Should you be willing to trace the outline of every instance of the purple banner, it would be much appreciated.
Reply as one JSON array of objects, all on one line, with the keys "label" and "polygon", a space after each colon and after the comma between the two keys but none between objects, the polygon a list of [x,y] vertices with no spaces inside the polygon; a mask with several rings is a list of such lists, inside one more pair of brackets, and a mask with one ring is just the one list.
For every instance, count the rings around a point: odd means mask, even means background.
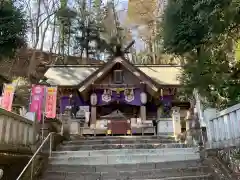
[{"label": "purple banner", "polygon": [[164,106],[170,106],[173,99],[173,96],[171,95],[168,95],[160,97],[160,101],[162,102]]},{"label": "purple banner", "polygon": [[71,98],[71,101],[69,96],[63,96],[62,98],[61,96],[60,103],[60,113],[63,113],[64,112],[66,107],[69,106],[87,106],[90,104],[86,102],[80,97],[76,96],[75,96]]},{"label": "purple banner", "polygon": [[[119,101],[119,103],[123,104],[127,104],[137,106],[141,106],[141,102],[140,97],[141,90],[139,89],[135,89],[134,92],[134,98],[130,101],[129,99],[128,102],[125,98],[124,91],[122,91],[119,93],[115,92],[117,91],[112,91],[112,94],[110,100],[106,102],[106,101],[103,100],[102,96],[104,92],[103,90],[97,90],[96,92],[98,100],[97,99],[97,104],[98,106],[102,106],[107,105],[113,102]],[[76,96],[71,98],[71,101],[69,97],[70,96],[62,96],[60,100],[60,113],[63,113],[67,105],[68,106],[89,106],[90,104],[89,102],[85,102],[81,97]],[[171,95],[167,96],[164,96],[159,99],[163,104],[165,106],[170,106],[173,99],[173,96]],[[150,109],[157,109],[157,108],[156,104],[148,102],[146,105],[150,107]]]},{"label": "purple banner", "polygon": [[101,90],[99,90],[96,92],[98,99],[98,103],[96,104],[101,105],[106,105],[116,101],[120,101],[118,102],[128,104],[130,105],[141,106],[140,93],[141,92],[140,89],[135,89],[134,91],[133,89],[133,94],[134,98],[131,100],[129,100],[127,101],[124,94],[124,91],[122,91],[118,93],[116,91],[112,91],[111,99],[108,101],[107,102],[103,100],[103,92],[105,91]]}]

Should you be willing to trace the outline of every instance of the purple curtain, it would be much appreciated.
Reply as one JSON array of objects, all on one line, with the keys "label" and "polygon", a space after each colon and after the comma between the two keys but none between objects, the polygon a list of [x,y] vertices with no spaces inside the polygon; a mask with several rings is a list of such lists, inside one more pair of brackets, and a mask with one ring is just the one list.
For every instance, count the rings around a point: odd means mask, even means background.
[{"label": "purple curtain", "polygon": [[[116,91],[112,91],[112,94],[111,101],[107,102],[103,101],[102,98],[103,90],[97,90],[96,92],[98,100],[98,102],[97,104],[101,106],[103,105],[107,105],[115,101],[118,101],[123,104],[125,103],[126,104],[138,106],[141,106],[141,102],[140,97],[141,90],[139,89],[135,89],[134,92],[134,98],[133,100],[129,102],[125,100],[125,96],[123,91],[118,94],[117,93]],[[89,102],[85,102],[81,97],[77,96],[72,97],[71,101],[70,103],[69,96],[62,96],[60,100],[60,113],[63,113],[67,105],[68,106],[89,106],[90,104]],[[163,104],[165,106],[170,106],[173,99],[173,96],[171,95],[167,95],[169,96],[164,96],[159,99]],[[157,106],[155,104],[151,103],[147,103],[147,106],[150,106],[150,109],[155,110],[156,110]]]},{"label": "purple curtain", "polygon": [[162,102],[164,106],[170,106],[173,99],[173,96],[171,95],[168,95],[160,97],[160,101]]},{"label": "purple curtain", "polygon": [[65,110],[66,106],[89,106],[89,103],[84,101],[81,97],[77,96],[72,97],[71,101],[70,103],[70,99],[69,96],[62,96],[60,100],[60,113],[63,113]]},{"label": "purple curtain", "polygon": [[118,102],[123,103],[131,105],[139,106],[141,105],[140,94],[141,93],[140,89],[135,89],[134,92],[134,99],[131,101],[126,101],[125,98],[124,91],[122,91],[118,94],[116,91],[112,91],[112,93],[111,100],[109,102],[105,102],[102,98],[103,92],[105,91],[101,90],[96,91],[96,92],[98,99],[98,105],[106,105],[116,101],[120,101]]}]

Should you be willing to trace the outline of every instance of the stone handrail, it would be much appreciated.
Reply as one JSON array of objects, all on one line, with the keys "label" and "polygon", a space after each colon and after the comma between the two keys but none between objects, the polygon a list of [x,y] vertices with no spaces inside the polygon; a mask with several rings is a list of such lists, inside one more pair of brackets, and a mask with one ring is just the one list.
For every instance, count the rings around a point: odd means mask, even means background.
[{"label": "stone handrail", "polygon": [[35,126],[36,128],[35,122],[25,118],[17,114],[10,112],[7,111],[1,108],[0,109],[0,150],[5,151],[16,149],[19,149],[19,147],[29,146],[34,144],[36,140],[36,131]]},{"label": "stone handrail", "polygon": [[240,104],[238,104],[231,107],[221,111],[217,113],[216,110],[211,109],[206,111],[204,117],[207,123],[208,143],[208,148],[210,149],[214,149],[219,148],[219,149],[227,147],[238,146],[240,145],[240,140],[239,142],[240,134]]}]

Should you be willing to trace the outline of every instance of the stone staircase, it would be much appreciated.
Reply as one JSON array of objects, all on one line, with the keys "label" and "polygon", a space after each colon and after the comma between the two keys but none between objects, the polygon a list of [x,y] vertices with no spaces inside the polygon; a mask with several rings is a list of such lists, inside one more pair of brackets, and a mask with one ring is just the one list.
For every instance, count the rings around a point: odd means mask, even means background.
[{"label": "stone staircase", "polygon": [[104,137],[89,137],[85,138],[81,137],[72,137],[72,140],[64,142],[58,149],[58,151],[53,152],[46,170],[41,178],[43,180],[125,180],[129,179],[136,180],[145,180],[149,179],[168,180],[210,180],[214,179],[209,168],[206,163],[200,160],[200,156],[197,148],[188,146],[189,145],[176,143],[173,138],[168,136],[164,137],[154,136],[130,136],[121,137],[109,136]]}]

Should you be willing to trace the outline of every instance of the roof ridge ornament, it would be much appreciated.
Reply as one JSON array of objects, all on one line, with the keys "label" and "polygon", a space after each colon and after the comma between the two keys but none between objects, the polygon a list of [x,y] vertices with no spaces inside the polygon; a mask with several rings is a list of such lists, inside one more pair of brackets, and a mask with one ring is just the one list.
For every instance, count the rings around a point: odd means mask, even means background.
[{"label": "roof ridge ornament", "polygon": [[114,48],[113,51],[114,57],[123,57],[125,53],[127,53],[130,48],[135,44],[135,40],[134,40],[130,42],[127,47],[124,48],[124,50],[122,50],[122,45],[121,44],[117,44]]}]

